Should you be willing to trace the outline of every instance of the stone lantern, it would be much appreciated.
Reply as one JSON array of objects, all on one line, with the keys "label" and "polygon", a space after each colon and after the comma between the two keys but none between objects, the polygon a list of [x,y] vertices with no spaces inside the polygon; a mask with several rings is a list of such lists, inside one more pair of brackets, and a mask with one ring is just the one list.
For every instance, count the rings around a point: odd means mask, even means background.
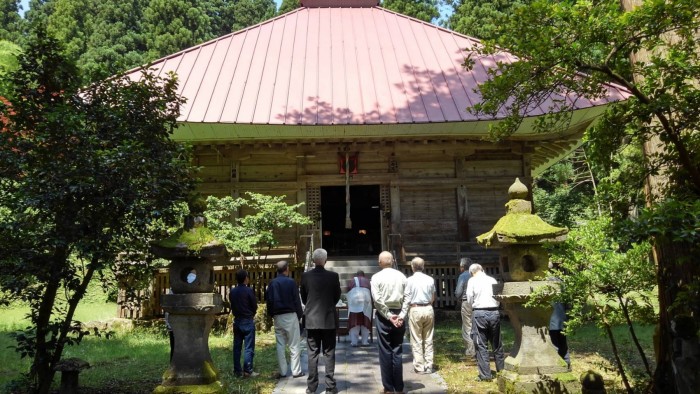
[{"label": "stone lantern", "polygon": [[162,295],[161,305],[164,311],[169,313],[169,321],[173,330],[174,340],[173,356],[168,370],[164,373],[162,382],[153,393],[224,393],[223,387],[219,380],[218,372],[213,363],[208,346],[209,334],[215,318],[215,314],[224,309],[221,295],[214,292],[214,282],[213,263],[225,261],[227,254],[225,246],[217,240],[206,226],[206,219],[200,214],[203,210],[190,206],[192,214],[185,219],[185,225],[171,236],[152,245],[152,251],[157,256],[171,261],[169,268],[169,277],[172,294]]},{"label": "stone lantern", "polygon": [[508,191],[510,199],[506,206],[507,212],[490,231],[477,237],[477,242],[486,247],[500,248],[500,268],[504,282],[501,289],[494,289],[495,296],[504,306],[515,332],[515,340],[513,348],[505,360],[505,369],[498,377],[499,388],[502,392],[515,393],[541,393],[580,392],[574,376],[569,372],[566,362],[560,358],[548,335],[549,321],[552,310],[551,306],[531,307],[524,306],[535,289],[545,286],[557,287],[556,282],[536,279],[542,278],[549,265],[549,255],[542,246],[544,242],[561,242],[566,239],[568,229],[549,225],[532,212],[532,203],[526,199],[529,193],[527,187],[517,178]]}]

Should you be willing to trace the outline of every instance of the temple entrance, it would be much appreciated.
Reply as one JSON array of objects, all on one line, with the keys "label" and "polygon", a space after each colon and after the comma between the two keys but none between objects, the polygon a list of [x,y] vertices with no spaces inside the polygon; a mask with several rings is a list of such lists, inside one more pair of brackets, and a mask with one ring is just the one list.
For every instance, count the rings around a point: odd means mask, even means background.
[{"label": "temple entrance", "polygon": [[350,214],[351,228],[346,228],[346,191],[345,186],[331,186],[321,187],[322,247],[327,250],[330,256],[365,256],[378,254],[381,250],[380,192],[380,185],[359,185],[350,187],[350,199],[351,209]]}]

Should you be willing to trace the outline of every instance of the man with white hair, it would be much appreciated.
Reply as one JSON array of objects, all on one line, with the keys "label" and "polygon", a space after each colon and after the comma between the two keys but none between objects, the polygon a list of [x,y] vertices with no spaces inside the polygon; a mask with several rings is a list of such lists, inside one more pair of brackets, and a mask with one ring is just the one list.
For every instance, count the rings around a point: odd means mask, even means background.
[{"label": "man with white hair", "polygon": [[471,276],[468,268],[474,262],[469,258],[465,257],[460,259],[460,274],[457,281],[457,285],[455,291],[455,296],[461,304],[462,332],[462,336],[465,346],[465,355],[469,361],[475,357],[475,349],[472,337],[472,308],[466,299],[466,290],[468,281]]},{"label": "man with white hair", "polygon": [[486,342],[490,342],[494,353],[496,372],[501,371],[504,367],[504,355],[501,342],[500,323],[499,303],[493,296],[493,285],[497,284],[496,280],[484,272],[482,266],[478,264],[473,264],[468,268],[471,276],[468,282],[466,293],[467,302],[472,306],[473,314],[473,330],[476,353],[477,364],[479,375],[477,379],[481,381],[489,381],[493,379],[489,363],[489,354]]},{"label": "man with white hair", "polygon": [[415,257],[411,262],[413,275],[408,278],[404,294],[403,309],[408,309],[411,344],[413,359],[414,372],[421,374],[431,374],[433,370],[433,354],[434,312],[432,305],[436,296],[435,282],[433,278],[423,273],[425,262],[421,257]]},{"label": "man with white hair", "polygon": [[340,282],[338,273],[324,269],[327,259],[327,252],[323,249],[316,249],[311,256],[316,268],[302,274],[300,290],[301,299],[305,306],[304,315],[305,327],[307,331],[308,365],[308,373],[306,394],[315,394],[319,384],[318,368],[319,354],[323,353],[325,368],[325,379],[326,393],[337,393],[336,380],[334,376],[335,364],[336,330],[335,307],[341,296]]}]

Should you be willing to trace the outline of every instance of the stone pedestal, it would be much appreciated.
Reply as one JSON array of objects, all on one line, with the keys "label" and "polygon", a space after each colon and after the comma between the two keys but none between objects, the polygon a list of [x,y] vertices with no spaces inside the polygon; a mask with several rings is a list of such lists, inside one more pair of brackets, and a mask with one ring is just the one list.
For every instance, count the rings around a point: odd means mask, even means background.
[{"label": "stone pedestal", "polygon": [[162,295],[161,308],[170,315],[168,319],[173,330],[174,345],[173,356],[168,370],[164,373],[162,383],[152,392],[156,394],[194,393],[201,394],[223,394],[225,390],[218,379],[218,372],[213,363],[208,346],[209,334],[217,313],[224,309],[221,295],[214,293],[213,265],[217,260],[225,261],[227,254],[225,246],[215,239],[212,233],[206,227],[206,218],[193,215],[185,218],[185,226],[166,239],[154,244],[150,247],[156,256],[171,260],[169,277],[172,294]]},{"label": "stone pedestal", "polygon": [[222,310],[223,304],[221,295],[212,293],[189,293],[187,294],[172,294],[164,295],[161,303],[164,310],[170,314],[169,320],[172,327],[175,340],[173,356],[169,369],[164,373],[162,384],[155,389],[153,393],[224,393],[224,389],[218,379],[218,373],[212,361],[208,345],[209,334],[216,314]]},{"label": "stone pedestal", "polygon": [[569,372],[566,363],[558,354],[550,339],[548,330],[551,307],[525,307],[528,297],[536,288],[544,286],[552,286],[552,282],[544,281],[532,281],[528,282],[506,282],[497,298],[503,304],[515,331],[515,342],[510,354],[505,360],[505,369],[498,377],[499,388],[502,392],[511,393],[576,393],[582,391],[575,376]]}]

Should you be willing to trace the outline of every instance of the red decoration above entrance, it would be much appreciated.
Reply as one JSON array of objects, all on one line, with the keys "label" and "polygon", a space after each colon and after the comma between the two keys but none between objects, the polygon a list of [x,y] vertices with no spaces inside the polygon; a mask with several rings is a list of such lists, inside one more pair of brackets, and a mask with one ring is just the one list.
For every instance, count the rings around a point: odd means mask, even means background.
[{"label": "red decoration above entrance", "polygon": [[[349,168],[349,174],[358,174],[358,159],[359,153],[355,153],[353,154],[348,154],[347,161]],[[339,173],[342,174],[346,174],[346,154],[341,153],[338,155],[338,159]]]}]

